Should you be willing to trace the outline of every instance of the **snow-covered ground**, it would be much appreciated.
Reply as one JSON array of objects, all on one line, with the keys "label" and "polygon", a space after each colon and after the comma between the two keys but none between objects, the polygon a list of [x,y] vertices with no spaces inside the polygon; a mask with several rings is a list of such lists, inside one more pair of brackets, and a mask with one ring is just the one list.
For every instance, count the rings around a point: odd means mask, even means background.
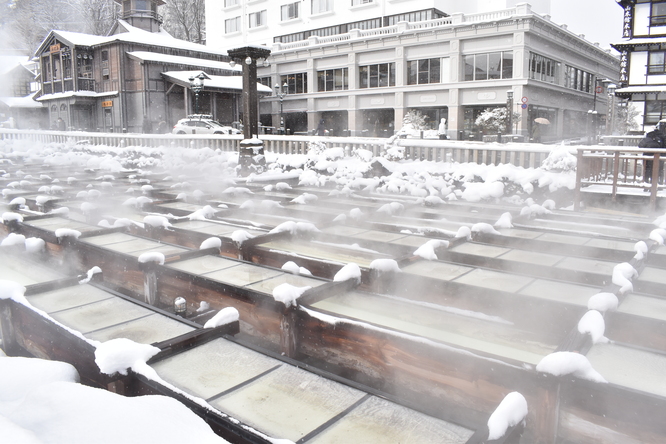
[{"label": "snow-covered ground", "polygon": [[0,441],[7,444],[66,443],[144,444],[149,443],[224,443],[228,442],[213,433],[209,426],[189,409],[174,399],[164,396],[126,397],[80,384],[77,370],[68,363],[30,358],[8,357],[0,350],[0,425]]},{"label": "snow-covered ground", "polygon": [[[297,178],[299,185],[330,190],[331,194],[348,195],[355,192],[369,192],[405,197],[431,205],[457,200],[472,202],[486,201],[511,203],[524,208],[568,207],[575,182],[575,158],[566,147],[553,147],[551,154],[539,168],[524,168],[506,164],[498,165],[400,160],[400,152],[389,146],[384,157],[374,157],[370,151],[356,150],[346,155],[343,149],[326,149],[313,142],[308,154],[290,155],[266,153],[268,169],[265,173],[242,178],[238,176],[238,153],[207,149],[82,146],[71,144],[36,145],[20,141],[0,141],[0,174],[12,180],[3,190],[3,196],[10,196],[25,178],[12,176],[2,169],[2,163],[8,164],[19,160],[51,167],[73,167],[77,170],[92,169],[111,175],[128,169],[166,172],[182,183],[189,182],[202,195],[208,191],[232,190],[242,194],[247,184],[265,184],[265,190],[279,190],[290,186],[285,182]],[[126,398],[78,384],[78,376],[71,366],[62,363],[1,356],[0,361],[0,429],[7,442],[225,442],[213,434],[204,422],[175,400],[159,396]],[[524,398],[518,394],[509,396],[487,426],[495,436],[502,436],[506,429],[523,421],[527,411]],[[554,374],[578,372],[585,375],[589,373],[583,356],[558,355],[541,364],[543,371]],[[290,287],[285,285],[275,289],[273,296],[287,305],[294,303],[307,288]],[[360,269],[350,263],[337,274],[334,280],[360,279]],[[274,228],[279,231],[310,230],[317,229],[301,222],[291,222]],[[396,271],[395,261],[381,260],[373,262],[372,268],[383,271]],[[444,240],[419,248],[421,257],[436,258],[434,251]],[[168,226],[168,220],[159,216],[148,216],[143,223],[154,226]],[[604,333],[593,320],[578,326],[585,331]],[[304,194],[293,203],[306,205],[317,196]],[[140,262],[150,261],[163,262],[164,258],[153,255],[139,258]],[[382,209],[389,215],[401,205],[395,202]],[[104,181],[89,186],[103,188]],[[130,189],[131,196],[139,191]]]},{"label": "snow-covered ground", "polygon": [[[266,153],[268,169],[263,174],[240,178],[237,173],[238,153],[202,148],[198,149],[173,147],[159,148],[91,146],[71,144],[35,144],[28,141],[0,141],[0,161],[9,162],[12,158],[21,157],[27,162],[42,162],[48,167],[69,166],[83,169],[87,168],[113,173],[128,169],[171,172],[177,179],[190,182],[205,192],[207,186],[216,191],[229,187],[266,180],[289,180],[297,177],[301,185],[328,188],[335,193],[372,192],[409,196],[427,203],[455,200],[478,202],[483,200],[508,202],[521,205],[530,199],[538,202],[548,199],[550,194],[574,189],[576,160],[567,147],[557,145],[539,168],[523,168],[508,164],[484,165],[465,163],[400,160],[399,147],[388,145],[383,157],[374,157],[372,152],[362,149],[354,150],[346,156],[342,148],[327,149],[315,142],[311,143],[308,154],[284,154]],[[557,202],[559,206],[569,206],[568,202]],[[11,190],[2,190],[5,197]]]}]

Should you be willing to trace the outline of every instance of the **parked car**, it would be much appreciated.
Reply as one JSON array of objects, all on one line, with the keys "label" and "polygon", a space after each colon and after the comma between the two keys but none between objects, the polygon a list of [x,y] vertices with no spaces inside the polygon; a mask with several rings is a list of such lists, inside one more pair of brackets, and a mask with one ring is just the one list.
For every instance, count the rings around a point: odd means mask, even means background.
[{"label": "parked car", "polygon": [[212,119],[212,116],[202,115],[193,115],[178,121],[171,132],[177,134],[240,134],[240,131],[232,127],[223,125]]}]

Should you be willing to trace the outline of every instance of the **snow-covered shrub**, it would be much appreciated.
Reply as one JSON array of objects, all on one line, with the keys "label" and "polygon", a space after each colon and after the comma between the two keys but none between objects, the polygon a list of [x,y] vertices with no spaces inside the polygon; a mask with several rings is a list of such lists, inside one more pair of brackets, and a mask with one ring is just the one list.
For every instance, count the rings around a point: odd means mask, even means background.
[{"label": "snow-covered shrub", "polygon": [[569,150],[567,146],[559,146],[550,152],[547,158],[543,161],[541,166],[544,170],[549,171],[563,172],[566,171],[575,171],[577,162],[577,158]]}]

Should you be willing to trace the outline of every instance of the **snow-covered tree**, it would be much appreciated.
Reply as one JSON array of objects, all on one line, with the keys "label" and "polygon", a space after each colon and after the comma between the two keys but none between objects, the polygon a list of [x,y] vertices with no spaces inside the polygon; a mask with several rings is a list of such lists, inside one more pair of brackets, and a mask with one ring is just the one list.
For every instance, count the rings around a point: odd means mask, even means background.
[{"label": "snow-covered tree", "polygon": [[169,0],[165,5],[161,7],[161,12],[164,16],[164,29],[174,37],[196,43],[205,43],[205,0]]},{"label": "snow-covered tree", "polygon": [[[475,124],[483,130],[487,134],[505,133],[508,122],[509,113],[506,107],[499,107],[491,109],[489,108],[483,111],[476,119]],[[518,120],[520,116],[517,112],[513,114],[514,123]]]},{"label": "snow-covered tree", "polygon": [[411,110],[404,116],[403,121],[403,127],[409,126],[415,130],[427,130],[427,125],[426,121],[428,117],[424,115],[419,111],[415,110]]}]

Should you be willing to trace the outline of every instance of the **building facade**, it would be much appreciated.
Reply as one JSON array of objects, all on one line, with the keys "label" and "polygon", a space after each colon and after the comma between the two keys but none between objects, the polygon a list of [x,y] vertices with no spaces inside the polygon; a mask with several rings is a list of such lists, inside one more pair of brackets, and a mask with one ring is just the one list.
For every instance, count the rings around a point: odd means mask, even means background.
[{"label": "building facade", "polygon": [[612,45],[621,53],[621,67],[619,88],[614,93],[621,98],[629,99],[643,109],[643,128],[653,126],[660,120],[666,118],[666,1],[646,0],[618,0],[617,3],[624,8],[623,41]]},{"label": "building facade", "polygon": [[[312,132],[322,124],[333,135],[372,136],[392,136],[402,125],[404,116],[411,111],[418,111],[427,116],[432,128],[436,128],[442,118],[446,119],[448,136],[454,139],[480,139],[481,133],[474,121],[484,109],[510,106],[518,116],[514,121],[513,132],[528,138],[535,137],[543,141],[587,136],[602,133],[608,101],[605,86],[617,81],[620,64],[616,56],[532,10],[529,4],[521,4],[514,7],[497,11],[471,14],[449,14],[436,9],[416,10],[413,16],[401,12],[395,25],[383,16],[378,27],[361,30],[355,22],[341,27],[344,32],[323,36],[311,34],[304,39],[273,43],[269,67],[259,68],[259,76],[264,85],[274,85],[282,94],[263,99],[260,112],[263,125],[280,127],[283,120],[288,133]],[[536,125],[536,118],[546,119],[550,124]],[[373,6],[353,5],[364,10]],[[263,2],[254,0],[246,3],[254,5]],[[287,34],[279,34],[273,40],[279,40]],[[513,99],[507,103],[509,90]],[[400,4],[387,0],[383,4]]]},{"label": "building facade", "polygon": [[46,111],[43,105],[33,100],[39,88],[37,81],[37,66],[28,56],[9,53],[2,53],[0,57],[0,127],[26,129],[43,129],[46,124]]},{"label": "building facade", "polygon": [[[107,37],[60,31],[51,31],[35,53],[41,66],[40,86],[42,91],[36,100],[45,105],[49,113],[48,120],[55,129],[61,129],[61,125],[70,130],[125,132],[141,132],[168,131],[181,118],[193,113],[210,114],[222,123],[230,125],[240,120],[241,108],[242,79],[240,66],[231,66],[229,56],[223,51],[173,38],[160,28],[161,18],[156,11],[162,0],[123,0],[122,17]],[[190,79],[204,72],[203,90],[194,95],[190,86]]]}]

